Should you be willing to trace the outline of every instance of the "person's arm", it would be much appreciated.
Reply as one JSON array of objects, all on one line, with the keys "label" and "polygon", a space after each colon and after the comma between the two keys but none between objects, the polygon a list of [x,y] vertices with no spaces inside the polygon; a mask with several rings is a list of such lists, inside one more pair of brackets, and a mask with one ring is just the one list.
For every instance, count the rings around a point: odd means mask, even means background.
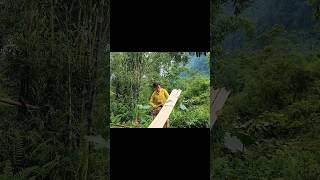
[{"label": "person's arm", "polygon": [[152,107],[155,108],[158,106],[153,103],[153,99],[154,93],[153,93],[150,98],[149,102]]}]

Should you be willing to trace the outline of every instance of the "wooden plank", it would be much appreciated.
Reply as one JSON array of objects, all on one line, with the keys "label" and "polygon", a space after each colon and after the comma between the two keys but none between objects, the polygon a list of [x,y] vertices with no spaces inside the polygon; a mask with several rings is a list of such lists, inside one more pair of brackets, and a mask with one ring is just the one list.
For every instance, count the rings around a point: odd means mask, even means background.
[{"label": "wooden plank", "polygon": [[210,101],[211,99],[210,104],[214,104],[213,103],[216,99],[218,94],[220,93],[221,89],[220,88],[218,89],[214,89],[216,90],[212,89],[211,92],[211,96]]},{"label": "wooden plank", "polygon": [[210,115],[210,128],[212,128],[218,117],[218,112],[220,112],[226,101],[231,92],[232,91],[229,91],[224,88],[219,89],[215,89],[215,91],[212,87],[211,92],[211,101],[210,106],[211,104]]},{"label": "wooden plank", "polygon": [[[11,106],[24,106],[21,102],[14,101],[9,99],[4,98],[0,98],[0,100],[1,104],[5,104]],[[40,108],[36,106],[28,104],[26,104],[24,105],[29,109],[34,109],[39,110]]]},{"label": "wooden plank", "polygon": [[166,102],[162,108],[159,113],[149,126],[148,128],[161,128],[168,127],[169,125],[168,119],[170,114],[172,111],[182,91],[179,89],[173,89],[169,97]]},{"label": "wooden plank", "polygon": [[133,128],[131,126],[121,125],[123,124],[118,124],[110,123],[112,129],[113,128],[120,128],[118,127],[123,128]]}]

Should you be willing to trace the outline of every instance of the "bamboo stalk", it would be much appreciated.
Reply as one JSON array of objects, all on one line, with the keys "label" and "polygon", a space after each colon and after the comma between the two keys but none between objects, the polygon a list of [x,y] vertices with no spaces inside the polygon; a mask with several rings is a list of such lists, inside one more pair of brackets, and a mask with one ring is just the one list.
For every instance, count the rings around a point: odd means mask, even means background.
[{"label": "bamboo stalk", "polygon": [[[3,104],[5,104],[11,106],[24,106],[24,105],[23,103],[8,99],[4,98],[0,98],[0,102]],[[25,104],[25,106],[29,109],[39,110],[40,108],[37,106],[32,105],[28,104]]]}]

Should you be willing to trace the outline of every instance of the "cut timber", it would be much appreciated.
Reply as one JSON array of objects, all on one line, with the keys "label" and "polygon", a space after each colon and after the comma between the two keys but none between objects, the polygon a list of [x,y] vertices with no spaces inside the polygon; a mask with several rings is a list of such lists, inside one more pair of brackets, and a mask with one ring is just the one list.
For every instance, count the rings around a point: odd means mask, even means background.
[{"label": "cut timber", "polygon": [[210,128],[212,128],[218,117],[218,113],[220,112],[226,101],[228,97],[231,92],[232,91],[228,91],[224,88],[219,89],[215,89],[215,91],[212,87],[211,92],[211,98],[210,106],[211,104],[210,115],[211,113],[210,120]]},{"label": "cut timber", "polygon": [[171,93],[166,102],[156,117],[149,126],[148,128],[161,128],[168,127],[169,125],[168,119],[170,114],[172,111],[182,91],[179,89],[173,89]]},{"label": "cut timber", "polygon": [[[9,99],[1,98],[0,99],[0,103],[5,105],[14,106],[24,106],[24,104],[23,104],[20,102],[14,101]],[[39,107],[27,104],[25,104],[25,106],[29,109],[39,110],[40,109]]]},{"label": "cut timber", "polygon": [[112,129],[113,128],[133,128],[131,126],[121,125],[123,124],[118,124],[110,123]]}]

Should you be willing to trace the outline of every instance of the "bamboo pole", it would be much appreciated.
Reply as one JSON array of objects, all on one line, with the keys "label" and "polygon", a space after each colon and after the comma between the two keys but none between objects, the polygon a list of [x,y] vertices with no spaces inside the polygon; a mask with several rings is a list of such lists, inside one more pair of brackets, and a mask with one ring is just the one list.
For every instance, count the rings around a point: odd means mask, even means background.
[{"label": "bamboo pole", "polygon": [[8,99],[4,98],[0,98],[0,103],[5,104],[3,105],[16,106],[24,106],[24,105],[29,109],[39,110],[40,108],[36,106],[28,104],[24,104],[20,102],[15,101]]}]

